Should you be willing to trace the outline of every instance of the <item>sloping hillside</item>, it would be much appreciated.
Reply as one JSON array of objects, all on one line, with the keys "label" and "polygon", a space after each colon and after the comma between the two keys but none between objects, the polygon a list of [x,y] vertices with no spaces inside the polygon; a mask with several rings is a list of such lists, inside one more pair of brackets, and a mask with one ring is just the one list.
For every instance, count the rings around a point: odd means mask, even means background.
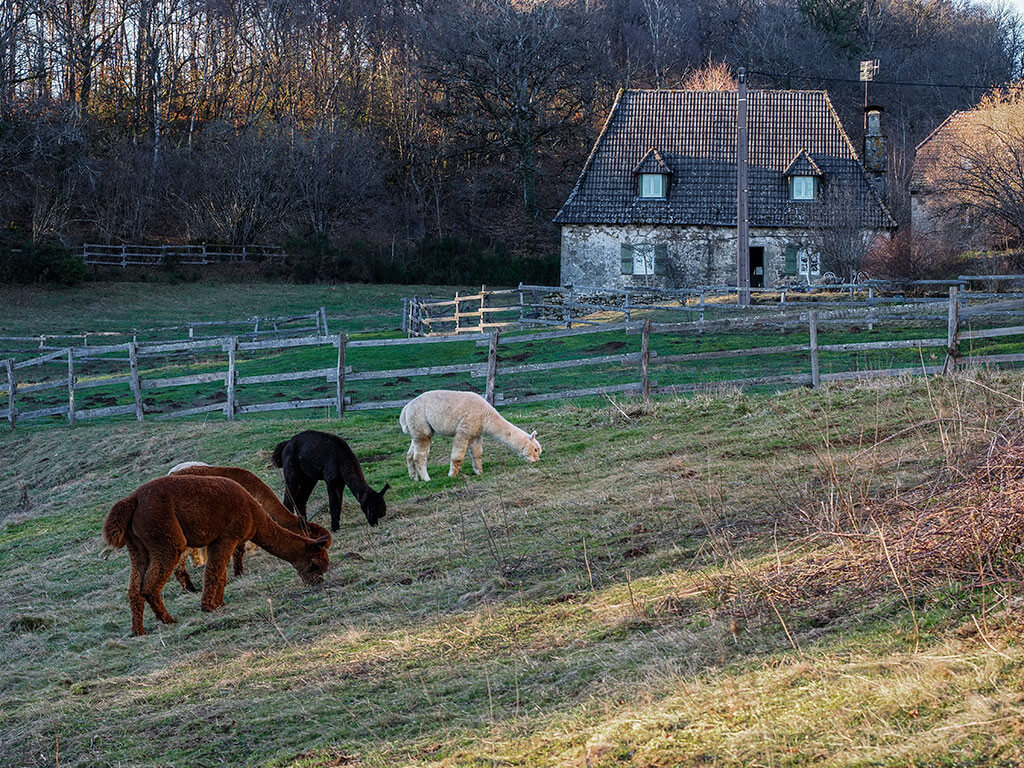
[{"label": "sloping hillside", "polygon": [[[1013,558],[978,563],[977,574],[908,578],[898,569],[869,583],[835,581],[834,588],[772,590],[773,577],[885,528],[864,510],[926,481],[948,487],[984,453],[995,433],[1014,434],[1020,415],[1020,374],[977,375],[753,396],[731,393],[652,403],[610,399],[507,411],[510,420],[540,432],[543,460],[530,466],[492,442],[485,443],[485,475],[449,480],[439,466],[430,484],[413,484],[404,473],[405,441],[393,412],[327,421],[242,420],[177,423],[113,423],[0,431],[0,688],[3,765],[543,766],[792,765],[1014,765],[1020,763],[1024,707],[1019,586]],[[288,565],[262,552],[250,556],[244,577],[229,579],[225,607],[209,615],[172,580],[164,594],[177,625],[160,626],[146,610],[146,637],[130,638],[124,551],[104,560],[98,528],[111,503],[183,459],[248,467],[281,490],[266,454],[276,441],[310,426],[341,432],[358,451],[371,484],[391,483],[389,516],[370,530],[350,495],[324,587],[306,588]],[[436,439],[433,464],[444,464],[450,441]],[[322,485],[312,502],[326,503]]]}]

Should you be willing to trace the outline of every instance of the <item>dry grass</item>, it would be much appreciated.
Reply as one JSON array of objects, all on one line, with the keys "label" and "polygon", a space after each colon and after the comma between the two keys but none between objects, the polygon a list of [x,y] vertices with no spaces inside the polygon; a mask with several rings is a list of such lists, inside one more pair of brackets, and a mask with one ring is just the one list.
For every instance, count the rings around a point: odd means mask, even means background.
[{"label": "dry grass", "polygon": [[[548,434],[543,461],[531,466],[488,445],[483,477],[416,485],[403,478],[405,442],[389,415],[352,415],[343,422],[274,421],[84,426],[0,434],[0,515],[0,630],[1,764],[6,765],[544,766],[795,765],[1012,765],[1020,761],[1022,667],[1012,555],[1004,548],[1018,525],[990,501],[1020,477],[986,462],[965,465],[996,433],[1014,436],[1021,378],[1004,373],[936,381],[905,381],[763,395],[728,392],[641,404],[626,398],[519,410],[511,416]],[[179,624],[128,639],[124,556],[101,560],[98,524],[113,499],[185,458],[246,466],[278,488],[262,452],[283,435],[310,426],[341,430],[361,452],[387,457],[365,465],[371,484],[393,483],[391,510],[380,529],[367,529],[349,497],[326,587],[311,591],[269,556],[250,557],[245,577],[229,581],[226,608],[208,616],[172,584],[164,594]],[[938,540],[907,526],[912,514],[938,514],[938,507],[912,489],[933,487],[963,512],[1004,521],[1002,539],[959,538],[1003,555],[985,560],[985,583],[966,565],[932,574],[917,554],[927,541],[949,548],[958,530],[926,517]],[[881,571],[853,598],[838,575],[815,593],[810,563],[836,563],[859,546]],[[888,558],[870,537],[883,530]],[[443,463],[446,447],[438,440],[433,459]],[[781,578],[804,567],[803,581]]]}]

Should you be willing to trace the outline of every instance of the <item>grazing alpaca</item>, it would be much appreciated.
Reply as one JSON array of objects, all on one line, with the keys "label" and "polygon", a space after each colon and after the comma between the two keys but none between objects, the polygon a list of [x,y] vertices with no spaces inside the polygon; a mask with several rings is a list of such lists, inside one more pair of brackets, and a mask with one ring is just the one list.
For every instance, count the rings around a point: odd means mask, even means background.
[{"label": "grazing alpaca", "polygon": [[[238,483],[258,502],[263,509],[277,524],[294,533],[316,539],[326,537],[329,543],[331,538],[329,532],[317,524],[304,522],[294,514],[288,511],[278,499],[274,491],[257,476],[248,470],[236,467],[215,467],[199,462],[192,462],[175,468],[171,474],[213,477],[225,477]],[[183,557],[175,570],[175,576],[185,590],[193,592],[198,591],[192,583],[185,566],[186,557]],[[237,547],[233,556],[234,574],[239,577],[243,574],[242,558],[246,549],[254,546],[251,541]],[[202,554],[205,561],[205,550],[199,550]]]},{"label": "grazing alpaca", "polygon": [[403,432],[410,435],[412,440],[407,456],[407,463],[410,479],[431,480],[426,468],[432,436],[438,434],[453,436],[449,476],[454,477],[458,475],[468,447],[471,451],[473,470],[478,475],[482,473],[482,435],[486,433],[516,452],[528,462],[537,462],[543,449],[536,439],[536,431],[529,434],[508,422],[483,397],[471,392],[436,390],[423,393],[406,404],[398,419]]},{"label": "grazing alpaca", "polygon": [[[192,585],[185,568],[185,560],[190,558],[196,567],[201,567],[205,565],[206,561],[206,555],[205,548],[189,548],[183,557],[181,563],[175,573],[175,575],[186,590],[194,592],[199,591]],[[172,475],[190,467],[201,466],[210,466],[203,462],[189,461],[180,463],[173,467],[168,471],[167,475]]]},{"label": "grazing alpaca", "polygon": [[340,436],[313,430],[307,430],[277,444],[272,455],[273,465],[284,469],[285,490],[284,503],[289,510],[295,511],[305,521],[307,517],[306,504],[317,482],[322,480],[327,484],[332,532],[339,530],[343,491],[347,484],[359,503],[369,525],[375,526],[386,513],[386,503],[383,496],[390,486],[386,483],[380,492],[375,491],[366,483],[359,461],[347,443]]},{"label": "grazing alpaca", "polygon": [[227,563],[238,545],[250,539],[272,554],[291,563],[305,583],[319,583],[329,566],[328,539],[311,540],[280,527],[244,488],[234,481],[219,477],[167,476],[150,481],[113,505],[103,525],[104,541],[116,549],[127,545],[131,563],[128,596],[132,618],[132,634],[144,635],[143,612],[147,601],[161,622],[174,623],[162,600],[161,592],[187,547],[206,547],[208,552],[201,606],[204,611],[211,611],[224,604]]}]

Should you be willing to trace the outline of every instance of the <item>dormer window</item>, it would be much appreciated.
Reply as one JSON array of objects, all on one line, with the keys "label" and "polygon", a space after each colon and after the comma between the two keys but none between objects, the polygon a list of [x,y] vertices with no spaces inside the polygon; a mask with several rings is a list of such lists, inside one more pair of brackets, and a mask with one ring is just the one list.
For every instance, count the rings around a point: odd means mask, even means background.
[{"label": "dormer window", "polygon": [[790,199],[796,201],[812,201],[817,199],[818,187],[818,178],[814,176],[802,176],[796,175],[790,177]]},{"label": "dormer window", "polygon": [[806,150],[801,149],[790,163],[783,173],[788,186],[788,197],[790,201],[816,201],[819,197],[820,187],[823,176],[822,170]]},{"label": "dormer window", "polygon": [[639,197],[643,199],[665,199],[667,190],[667,175],[659,173],[641,173],[639,176]]},{"label": "dormer window", "polygon": [[658,150],[650,148],[633,170],[636,182],[637,198],[643,200],[663,200],[667,198],[669,179],[672,170],[664,160]]}]

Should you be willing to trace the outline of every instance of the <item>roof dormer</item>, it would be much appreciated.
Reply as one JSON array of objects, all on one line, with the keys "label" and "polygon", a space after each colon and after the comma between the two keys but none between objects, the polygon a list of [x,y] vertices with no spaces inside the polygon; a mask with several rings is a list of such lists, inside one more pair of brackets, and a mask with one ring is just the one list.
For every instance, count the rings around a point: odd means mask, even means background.
[{"label": "roof dormer", "polygon": [[637,196],[641,199],[650,200],[665,199],[667,195],[671,170],[656,149],[650,148],[633,170],[637,183]]},{"label": "roof dormer", "polygon": [[813,201],[818,199],[820,192],[821,181],[824,175],[819,166],[805,149],[801,149],[789,164],[783,173],[788,182],[789,201]]}]

